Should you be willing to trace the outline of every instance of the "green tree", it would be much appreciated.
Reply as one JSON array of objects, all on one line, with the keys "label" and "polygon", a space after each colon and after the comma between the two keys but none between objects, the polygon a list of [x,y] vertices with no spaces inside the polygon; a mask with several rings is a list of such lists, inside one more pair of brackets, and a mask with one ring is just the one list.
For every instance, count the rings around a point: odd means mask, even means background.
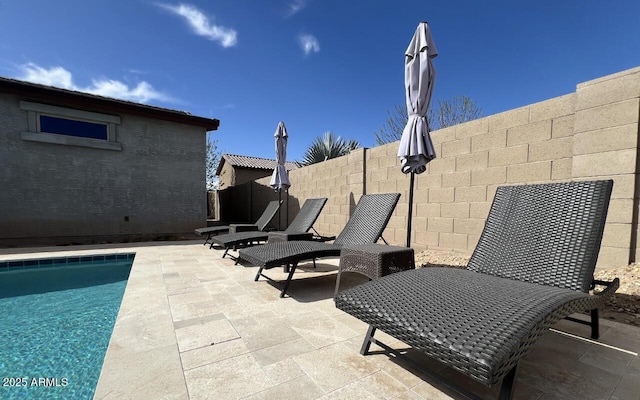
[{"label": "green tree", "polygon": [[348,154],[352,151],[360,147],[360,145],[357,141],[352,139],[348,140],[341,138],[340,136],[336,137],[333,132],[329,131],[320,136],[316,137],[306,151],[300,164],[304,166],[313,164]]},{"label": "green tree", "polygon": [[206,190],[213,190],[218,188],[218,178],[216,174],[216,170],[221,159],[221,153],[218,149],[218,141],[211,138],[211,134],[207,133],[206,150]]},{"label": "green tree", "polygon": [[[448,100],[439,100],[435,108],[430,107],[427,116],[428,123],[432,130],[442,129],[448,127],[480,118],[484,116],[482,109],[478,107],[475,101],[463,95],[464,96],[456,96]],[[395,112],[387,111],[389,117],[386,123],[379,131],[374,133],[375,137],[376,143],[380,145],[400,140],[403,131],[408,121],[408,116],[406,106],[395,105]]]}]

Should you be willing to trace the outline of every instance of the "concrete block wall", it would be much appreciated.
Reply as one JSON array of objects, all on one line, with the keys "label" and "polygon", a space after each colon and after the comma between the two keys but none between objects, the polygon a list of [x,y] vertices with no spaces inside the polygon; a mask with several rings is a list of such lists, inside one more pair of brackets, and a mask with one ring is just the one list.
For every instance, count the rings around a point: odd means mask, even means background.
[{"label": "concrete block wall", "polygon": [[[289,175],[292,185],[288,193],[290,200],[282,205],[289,207],[289,222],[293,219],[306,199],[311,198],[327,197],[328,200],[314,227],[320,233],[327,236],[338,235],[346,223],[359,198],[364,192],[364,182],[363,177],[365,169],[365,159],[366,149],[359,149],[346,156],[333,159],[306,167],[290,171]],[[261,186],[269,187],[270,177],[266,177],[255,181]],[[282,213],[281,220],[281,226],[286,226],[284,218],[287,213]]]},{"label": "concrete block wall", "polygon": [[579,84],[577,88],[576,95],[572,175],[572,179],[602,179],[611,178],[615,180],[600,256],[600,263],[607,265],[620,265],[627,259],[634,261],[638,260],[638,214],[639,182],[638,147],[640,103],[640,67]]},{"label": "concrete block wall", "polygon": [[[501,185],[523,184],[592,179],[614,179],[614,187],[598,267],[621,266],[634,261],[640,256],[638,246],[639,181],[638,146],[640,111],[640,67],[576,85],[576,92],[437,131],[431,133],[438,158],[429,163],[426,172],[415,177],[411,245],[418,251],[427,249],[444,250],[470,254],[476,246],[497,187]],[[328,196],[329,200],[315,227],[322,233],[335,235],[340,232],[360,194],[400,192],[402,196],[383,236],[390,244],[405,245],[410,177],[401,173],[396,142],[370,149],[360,149],[347,156],[334,159],[290,172],[291,187],[289,194],[302,203],[306,198]],[[289,215],[294,216],[297,210],[291,209]],[[257,181],[268,185],[268,179]]]},{"label": "concrete block wall", "polygon": [[424,191],[428,203],[422,206],[418,202],[418,215],[428,218],[424,235],[416,232],[415,247],[453,251],[470,254],[476,246],[497,187],[501,185],[557,181],[570,179],[570,169],[566,168],[567,160],[571,160],[572,138],[567,135],[567,120],[573,111],[574,95],[567,95],[434,132],[432,136],[439,157],[430,163],[426,177],[418,176],[417,183],[420,192]]}]

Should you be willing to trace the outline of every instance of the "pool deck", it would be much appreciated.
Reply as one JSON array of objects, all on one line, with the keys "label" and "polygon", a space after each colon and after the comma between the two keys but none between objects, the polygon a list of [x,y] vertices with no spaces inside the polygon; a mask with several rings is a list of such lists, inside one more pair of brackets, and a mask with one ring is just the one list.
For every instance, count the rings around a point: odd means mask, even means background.
[{"label": "pool deck", "polygon": [[[200,242],[189,241],[22,249],[0,249],[0,261],[88,254],[137,253],[97,387],[95,399],[324,399],[458,399],[455,394],[448,392],[402,362],[383,354],[360,356],[359,351],[367,326],[334,307],[333,297],[337,259],[319,260],[317,271],[307,267],[297,271],[286,298],[279,298],[279,290],[263,279],[254,283],[256,267],[237,265],[230,259],[221,259],[222,251],[209,249]],[[514,399],[605,399],[640,400],[640,328],[601,319],[601,336],[598,343],[550,331],[535,345],[534,350],[520,362]],[[448,377],[485,398],[496,398],[498,388],[489,389],[453,371],[441,371]],[[562,320],[555,328],[588,338],[589,327]],[[359,276],[346,274],[343,283],[345,287],[364,281]],[[380,334],[383,340],[400,349],[407,347],[390,337]],[[285,276],[279,268],[266,271],[269,276],[281,280]]]}]

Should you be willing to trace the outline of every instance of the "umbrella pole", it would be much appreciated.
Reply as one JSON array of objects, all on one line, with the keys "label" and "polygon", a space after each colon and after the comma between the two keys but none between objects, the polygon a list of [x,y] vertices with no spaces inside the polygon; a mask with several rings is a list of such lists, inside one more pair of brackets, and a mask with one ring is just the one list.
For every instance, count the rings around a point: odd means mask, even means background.
[{"label": "umbrella pole", "polygon": [[278,189],[279,199],[278,217],[278,231],[282,230],[281,229],[281,189]]},{"label": "umbrella pole", "polygon": [[412,214],[413,202],[414,187],[414,183],[415,173],[411,172],[410,181],[410,186],[408,204],[408,213],[407,230],[407,234],[406,247],[410,247],[411,237]]}]

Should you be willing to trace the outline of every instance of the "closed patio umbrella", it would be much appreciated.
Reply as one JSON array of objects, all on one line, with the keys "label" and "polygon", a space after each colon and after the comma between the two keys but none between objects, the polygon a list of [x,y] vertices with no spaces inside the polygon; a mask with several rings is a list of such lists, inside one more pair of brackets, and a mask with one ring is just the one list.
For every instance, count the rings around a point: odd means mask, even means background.
[{"label": "closed patio umbrella", "polygon": [[[285,165],[286,159],[286,151],[288,138],[288,134],[284,122],[279,122],[274,135],[275,139],[276,163],[270,182],[270,186],[278,192],[280,201],[281,199],[281,190],[287,190],[291,186]],[[280,211],[278,211],[278,227],[280,230]],[[288,216],[288,208],[287,210],[287,218]],[[288,217],[287,219],[287,225],[288,223]]]},{"label": "closed patio umbrella", "polygon": [[436,75],[433,60],[438,54],[427,22],[421,22],[418,26],[405,53],[405,89],[408,121],[403,131],[397,156],[401,159],[401,172],[411,174],[408,210],[407,237],[407,247],[410,247],[411,226],[413,202],[414,180],[415,174],[423,173],[426,169],[426,164],[436,157],[435,151],[429,133],[430,129],[426,117],[433,90]]}]

